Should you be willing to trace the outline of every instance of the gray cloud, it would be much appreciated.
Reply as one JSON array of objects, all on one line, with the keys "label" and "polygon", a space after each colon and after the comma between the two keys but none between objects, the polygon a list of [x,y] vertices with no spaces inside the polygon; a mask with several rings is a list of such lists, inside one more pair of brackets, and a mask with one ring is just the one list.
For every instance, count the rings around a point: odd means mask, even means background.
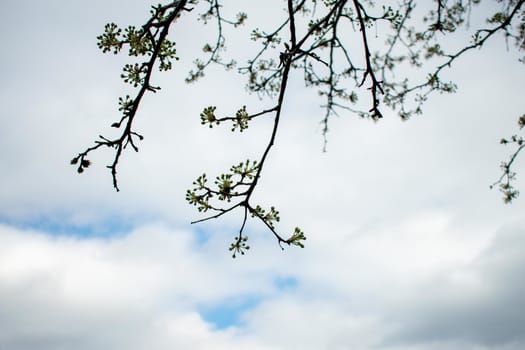
[{"label": "gray cloud", "polygon": [[462,340],[475,343],[488,348],[499,347],[515,343],[525,346],[525,317],[521,311],[525,306],[525,283],[522,277],[525,273],[525,258],[521,249],[525,241],[525,232],[521,226],[501,230],[491,244],[475,259],[470,263],[433,278],[414,292],[414,303],[405,309],[400,308],[396,317],[401,324],[401,330],[392,338],[405,344],[424,341],[445,341]]}]

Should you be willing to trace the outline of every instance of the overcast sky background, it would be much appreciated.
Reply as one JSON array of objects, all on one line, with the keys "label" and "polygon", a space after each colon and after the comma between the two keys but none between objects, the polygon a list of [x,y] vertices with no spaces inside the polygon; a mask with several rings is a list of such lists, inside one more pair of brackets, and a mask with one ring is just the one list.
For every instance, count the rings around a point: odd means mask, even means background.
[{"label": "overcast sky background", "polygon": [[[111,154],[102,151],[92,158],[94,165],[79,177],[68,161],[118,119],[117,97],[131,92],[118,77],[126,59],[99,53],[95,41],[106,22],[141,25],[147,16],[149,1],[27,1],[3,0],[0,6],[1,56],[0,123],[0,349],[241,349],[512,350],[525,349],[525,197],[505,206],[498,191],[488,187],[500,175],[499,164],[512,151],[498,144],[500,138],[516,132],[518,116],[524,112],[523,84],[525,71],[512,47],[508,52],[502,39],[490,42],[484,50],[464,56],[450,72],[460,87],[457,95],[434,95],[426,105],[424,115],[403,123],[392,113],[376,124],[345,113],[331,121],[327,154],[322,152],[321,119],[324,113],[314,91],[303,90],[299,79],[292,80],[278,136],[255,197],[262,206],[275,205],[281,212],[280,231],[289,232],[298,224],[307,235],[306,248],[281,251],[273,238],[261,225],[250,221],[248,229],[252,249],[242,258],[232,259],[227,249],[241,223],[237,214],[196,226],[188,223],[200,216],[184,200],[185,191],[204,170],[211,178],[246,158],[258,159],[271,129],[271,121],[255,121],[243,135],[230,134],[228,127],[210,129],[200,125],[199,112],[206,106],[215,104],[220,115],[230,114],[246,104],[249,112],[267,104],[245,93],[243,78],[214,68],[199,84],[185,85],[183,81],[202,42],[194,39],[212,32],[194,24],[195,17],[184,18],[171,32],[181,58],[173,71],[153,78],[164,89],[156,95],[147,95],[137,119],[137,128],[145,137],[138,153],[126,152],[120,163],[120,193],[113,191],[107,165]],[[255,18],[266,10],[261,2],[241,2],[249,17],[247,29],[265,24]],[[519,158],[517,187],[525,192],[525,162]]]}]

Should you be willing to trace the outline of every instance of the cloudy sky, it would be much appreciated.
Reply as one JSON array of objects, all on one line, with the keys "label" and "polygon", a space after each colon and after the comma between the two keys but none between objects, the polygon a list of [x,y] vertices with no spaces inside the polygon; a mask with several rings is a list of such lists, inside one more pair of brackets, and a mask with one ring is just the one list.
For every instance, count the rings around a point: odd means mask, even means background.
[{"label": "cloudy sky", "polygon": [[[264,206],[275,205],[281,212],[280,229],[290,232],[298,224],[308,237],[306,248],[281,251],[272,236],[255,222],[247,227],[252,249],[242,258],[232,259],[227,249],[240,224],[237,214],[199,225],[189,225],[199,214],[183,200],[185,191],[204,170],[211,177],[246,158],[256,158],[262,151],[272,124],[258,120],[242,135],[231,134],[228,129],[201,127],[198,113],[207,105],[216,105],[220,115],[233,112],[243,105],[257,109],[265,103],[245,93],[243,78],[213,68],[199,84],[185,85],[183,81],[201,44],[200,35],[207,35],[194,18],[185,19],[172,31],[181,59],[172,72],[153,77],[164,90],[146,97],[136,125],[145,137],[138,153],[126,152],[121,161],[119,194],[114,191],[106,168],[111,156],[103,151],[92,158],[94,165],[79,177],[68,161],[118,118],[117,97],[130,91],[117,77],[125,59],[98,52],[95,39],[106,22],[142,24],[150,4],[145,0],[77,1],[54,0],[36,1],[2,0],[1,7],[0,106],[0,349],[237,349],[516,350],[525,348],[525,197],[505,206],[498,191],[488,187],[500,175],[498,166],[511,152],[498,144],[499,139],[516,131],[516,120],[525,108],[523,97],[524,66],[517,62],[518,55],[501,40],[491,42],[483,51],[464,56],[450,72],[460,87],[457,95],[436,95],[427,103],[424,115],[404,123],[391,113],[377,124],[346,113],[332,120],[327,153],[322,152],[320,100],[292,80],[282,124],[255,199]],[[252,27],[260,10],[254,2],[243,1]],[[519,181],[525,173],[525,163],[520,159],[516,167]],[[525,192],[525,181],[516,185]]]}]

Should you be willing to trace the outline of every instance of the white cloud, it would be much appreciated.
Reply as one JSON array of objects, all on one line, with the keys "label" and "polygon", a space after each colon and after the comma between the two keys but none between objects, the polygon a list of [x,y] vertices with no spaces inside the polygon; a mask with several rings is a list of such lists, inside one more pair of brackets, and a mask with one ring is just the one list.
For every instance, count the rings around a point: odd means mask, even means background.
[{"label": "white cloud", "polygon": [[[259,283],[266,281],[266,287],[255,283],[250,271],[241,269],[236,272],[231,258],[226,259],[210,250],[205,255],[188,233],[168,230],[157,226],[145,227],[122,237],[109,239],[76,239],[65,237],[58,238],[31,231],[21,231],[3,226],[0,230],[0,308],[2,312],[0,319],[0,345],[12,349],[29,349],[39,343],[38,348],[60,348],[74,341],[78,348],[116,348],[142,349],[153,345],[156,350],[176,346],[209,349],[241,348],[249,339],[238,338],[235,329],[221,331],[203,320],[195,310],[199,305],[216,304],[224,299],[246,295],[262,295],[275,292],[270,275],[263,272],[255,277]],[[258,348],[253,343],[250,348]]]},{"label": "white cloud", "polygon": [[[217,245],[217,238],[198,246],[191,233],[155,225],[140,228],[127,235],[106,239],[87,239],[59,238],[36,232],[18,230],[3,226],[0,233],[0,287],[2,316],[0,320],[0,345],[15,349],[31,348],[37,341],[45,348],[55,348],[82,341],[84,347],[142,349],[148,346],[158,349],[173,346],[213,349],[234,348],[311,349],[393,349],[397,346],[418,349],[445,349],[461,344],[467,349],[512,349],[511,344],[523,344],[520,313],[524,286],[519,277],[525,265],[518,247],[522,245],[523,231],[518,228],[503,233],[478,254],[467,259],[460,255],[444,263],[429,255],[430,265],[425,265],[425,258],[417,257],[406,265],[397,257],[388,257],[388,249],[377,251],[376,247],[391,247],[391,251],[399,251],[392,243],[392,237],[404,237],[395,231],[370,238],[366,235],[350,238],[346,244],[328,249],[316,246],[300,254],[286,253],[273,261],[263,260],[273,251],[257,251],[240,263],[230,258]],[[220,330],[200,316],[198,311],[202,305],[217,305],[249,295],[262,297],[261,302],[242,312],[239,324]],[[277,289],[274,279],[279,274],[293,277],[297,282],[289,288]],[[430,242],[413,240],[412,250],[424,249]],[[432,239],[445,240],[437,234]],[[397,244],[410,244],[408,239]]]}]

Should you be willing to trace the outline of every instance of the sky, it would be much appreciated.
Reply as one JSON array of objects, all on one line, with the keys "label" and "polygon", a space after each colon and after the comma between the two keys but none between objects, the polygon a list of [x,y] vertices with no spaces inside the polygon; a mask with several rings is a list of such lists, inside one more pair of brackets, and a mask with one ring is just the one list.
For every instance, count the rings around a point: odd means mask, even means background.
[{"label": "sky", "polygon": [[[183,81],[211,27],[205,28],[192,17],[184,18],[171,33],[181,59],[170,73],[153,76],[163,90],[146,96],[136,126],[145,137],[138,153],[125,152],[119,170],[120,192],[114,192],[107,168],[112,156],[104,151],[92,157],[93,165],[80,176],[68,162],[118,119],[117,97],[132,91],[118,79],[125,57],[101,54],[95,43],[106,22],[140,25],[147,16],[149,1],[28,1],[2,0],[0,30],[3,48],[0,58],[0,162],[0,350],[37,349],[317,349],[392,350],[516,350],[525,348],[525,235],[525,197],[504,205],[500,192],[488,188],[500,175],[499,165],[512,151],[498,144],[500,139],[517,131],[517,117],[523,113],[524,66],[516,61],[520,56],[502,40],[490,41],[485,49],[463,56],[448,73],[460,87],[455,95],[434,95],[425,106],[424,114],[402,123],[392,112],[376,123],[343,113],[331,120],[327,152],[323,152],[321,100],[292,77],[280,130],[253,200],[266,207],[273,205],[281,211],[280,229],[288,233],[298,224],[307,235],[306,248],[281,250],[272,235],[256,222],[249,222],[247,229],[251,248],[248,254],[233,260],[228,248],[238,230],[241,218],[236,214],[198,225],[189,224],[201,216],[184,201],[185,192],[203,171],[212,177],[244,159],[259,157],[272,127],[269,120],[256,121],[240,136],[226,129],[201,127],[199,113],[208,105],[215,105],[219,114],[233,113],[243,105],[256,110],[268,102],[246,93],[243,77],[213,67],[202,81],[187,86]],[[247,31],[270,20],[257,23],[257,15],[269,10],[257,2],[241,2],[248,15]],[[232,40],[226,45],[242,57],[253,46]],[[517,188],[525,191],[523,159],[517,159]]]}]

